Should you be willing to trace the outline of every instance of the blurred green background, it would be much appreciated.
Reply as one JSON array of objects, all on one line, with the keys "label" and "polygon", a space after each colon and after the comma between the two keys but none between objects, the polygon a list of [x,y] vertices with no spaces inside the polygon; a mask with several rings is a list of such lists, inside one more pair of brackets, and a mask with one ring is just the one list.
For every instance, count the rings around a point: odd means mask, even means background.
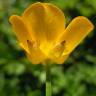
[{"label": "blurred green background", "polygon": [[[0,96],[45,96],[45,71],[43,66],[41,65],[32,65],[28,60],[25,55],[24,51],[19,47],[18,42],[15,36],[11,26],[8,20],[10,15],[14,14],[21,15],[27,6],[33,3],[38,1],[43,2],[49,2],[54,4],[58,6],[65,13],[67,24],[75,17],[81,15],[85,16],[90,19],[93,23],[95,26],[96,22],[96,0],[0,0]],[[53,65],[51,70],[52,72],[52,78],[53,96],[96,96],[96,35],[95,28],[88,37],[78,46],[65,63],[66,64],[60,65]]]}]

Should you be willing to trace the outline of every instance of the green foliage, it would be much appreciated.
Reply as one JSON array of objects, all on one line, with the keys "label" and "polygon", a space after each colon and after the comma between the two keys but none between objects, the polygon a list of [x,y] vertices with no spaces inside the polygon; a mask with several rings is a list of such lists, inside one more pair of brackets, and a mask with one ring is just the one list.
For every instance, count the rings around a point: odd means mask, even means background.
[{"label": "green foliage", "polygon": [[[67,25],[71,19],[79,15],[82,15],[87,16],[95,25],[96,5],[96,0],[82,0],[84,1],[78,0],[0,0],[0,96],[45,96],[45,73],[44,69],[42,65],[34,65],[30,64],[21,48],[19,46],[16,38],[13,32],[10,24],[8,20],[9,18],[12,14],[16,14],[21,15],[25,8],[32,3],[39,1],[44,2],[48,2],[52,3],[56,5],[63,10],[66,16]],[[52,80],[53,92],[53,96],[96,96],[96,35],[95,30],[94,32],[90,34],[80,46],[76,48],[76,49],[71,55],[69,59],[62,65],[52,65],[52,70],[51,68],[52,74]]]}]

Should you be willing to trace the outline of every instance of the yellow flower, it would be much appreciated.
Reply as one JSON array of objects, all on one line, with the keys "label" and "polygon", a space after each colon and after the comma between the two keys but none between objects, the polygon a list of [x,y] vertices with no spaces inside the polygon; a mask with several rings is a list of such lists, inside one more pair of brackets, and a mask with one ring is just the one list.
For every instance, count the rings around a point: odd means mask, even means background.
[{"label": "yellow flower", "polygon": [[46,60],[50,60],[58,64],[62,64],[67,59],[70,54],[83,39],[92,31],[94,27],[92,23],[85,17],[81,16],[79,16],[72,20],[70,24],[69,24],[67,28],[65,28],[65,17],[63,13],[60,9],[53,5],[48,3],[42,3],[38,2],[38,3],[33,4],[27,8],[24,12],[22,16],[12,15],[9,20],[11,23],[20,43],[20,44],[26,52],[29,59],[33,64],[38,64],[43,62]]}]

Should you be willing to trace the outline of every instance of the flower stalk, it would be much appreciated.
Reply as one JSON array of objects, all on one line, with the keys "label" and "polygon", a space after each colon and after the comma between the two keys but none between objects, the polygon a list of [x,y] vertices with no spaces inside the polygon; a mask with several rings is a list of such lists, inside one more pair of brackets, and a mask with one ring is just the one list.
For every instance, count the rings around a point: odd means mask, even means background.
[{"label": "flower stalk", "polygon": [[51,81],[51,68],[50,64],[46,64],[46,96],[52,96],[52,92]]}]

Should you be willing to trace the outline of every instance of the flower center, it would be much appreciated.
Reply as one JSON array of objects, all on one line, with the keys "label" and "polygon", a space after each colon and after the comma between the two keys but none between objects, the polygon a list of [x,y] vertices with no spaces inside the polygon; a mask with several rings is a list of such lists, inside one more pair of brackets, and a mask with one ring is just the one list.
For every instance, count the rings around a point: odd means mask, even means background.
[{"label": "flower center", "polygon": [[62,41],[61,43],[55,44],[46,43],[44,44],[43,45],[41,49],[44,54],[49,58],[52,57],[57,58],[64,55],[68,54],[68,51],[66,41]]}]

